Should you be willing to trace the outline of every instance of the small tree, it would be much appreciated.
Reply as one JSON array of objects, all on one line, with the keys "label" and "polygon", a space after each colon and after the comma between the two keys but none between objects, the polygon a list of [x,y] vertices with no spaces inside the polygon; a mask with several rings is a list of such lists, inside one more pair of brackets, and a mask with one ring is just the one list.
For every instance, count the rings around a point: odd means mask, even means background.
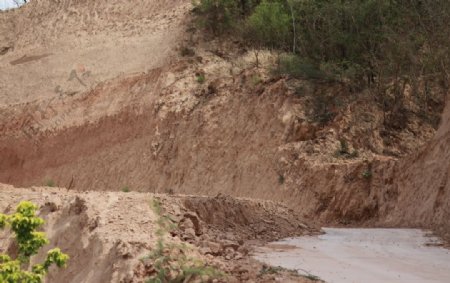
[{"label": "small tree", "polygon": [[50,267],[54,264],[59,267],[63,267],[69,258],[67,254],[63,254],[58,247],[47,252],[47,256],[44,262],[40,264],[36,264],[30,267],[29,266],[31,256],[36,255],[41,248],[49,242],[44,233],[35,231],[44,224],[44,220],[34,215],[38,207],[32,203],[27,201],[22,201],[18,206],[15,213],[10,215],[0,214],[0,230],[8,226],[15,235],[19,250],[17,258],[13,259],[8,255],[4,254],[0,254],[0,282],[17,283],[40,283],[42,282]]},{"label": "small tree", "polygon": [[255,9],[252,15],[249,17],[248,22],[249,31],[248,35],[252,41],[253,41],[258,45],[273,48],[281,48],[285,47],[289,37],[291,22],[291,18],[282,4],[278,2],[274,2],[262,1]]}]

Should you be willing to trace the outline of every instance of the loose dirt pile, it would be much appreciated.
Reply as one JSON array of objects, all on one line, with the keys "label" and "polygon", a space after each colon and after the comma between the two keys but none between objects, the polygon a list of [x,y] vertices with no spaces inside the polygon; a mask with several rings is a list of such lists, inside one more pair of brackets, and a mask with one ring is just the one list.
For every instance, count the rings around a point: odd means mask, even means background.
[{"label": "loose dirt pile", "polygon": [[[227,273],[224,282],[274,282],[275,278],[297,282],[309,282],[283,271],[277,274],[265,274],[262,265],[250,259],[249,254],[255,244],[287,237],[315,233],[316,230],[305,225],[297,215],[281,204],[264,201],[244,200],[221,196],[213,198],[188,196],[172,196],[130,192],[87,192],[81,193],[71,192],[64,189],[42,188],[22,189],[0,184],[0,212],[10,213],[21,200],[30,200],[40,206],[39,216],[46,220],[45,229],[51,244],[37,256],[36,260],[40,260],[48,249],[58,246],[71,257],[67,269],[52,271],[47,282],[144,282],[154,271],[151,261],[141,260],[155,248],[157,239],[156,233],[158,216],[151,208],[152,200],[161,201],[164,213],[177,225],[170,232],[171,238],[167,241],[192,243],[193,247],[190,253],[195,257]],[[1,238],[0,253],[7,251],[14,253],[15,248],[9,234],[2,233]],[[216,221],[223,217],[231,216],[229,221]],[[215,221],[211,219],[210,215],[216,215]],[[199,215],[191,206],[198,210]]]}]

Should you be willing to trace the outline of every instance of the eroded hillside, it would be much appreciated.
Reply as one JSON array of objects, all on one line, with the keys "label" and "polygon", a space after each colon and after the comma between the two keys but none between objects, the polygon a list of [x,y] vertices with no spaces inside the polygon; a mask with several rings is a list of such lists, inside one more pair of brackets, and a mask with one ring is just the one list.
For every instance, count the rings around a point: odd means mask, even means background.
[{"label": "eroded hillside", "polygon": [[[298,214],[316,224],[419,227],[431,228],[449,238],[449,200],[450,108],[448,104],[440,124],[421,118],[421,107],[411,98],[405,107],[410,116],[403,127],[385,130],[384,113],[373,103],[368,92],[358,93],[358,99],[351,99],[347,87],[338,83],[318,84],[274,74],[271,68],[277,61],[276,52],[258,51],[258,67],[255,63],[256,52],[237,41],[210,39],[193,22],[191,1],[106,1],[65,1],[35,0],[19,9],[0,13],[0,182],[20,187],[41,186],[51,183],[68,190],[57,190],[56,195],[71,202],[86,191],[87,202],[101,198],[107,212],[114,208],[111,203],[140,208],[151,216],[147,203],[134,204],[139,198],[150,198],[149,193],[188,194],[207,196],[226,195],[281,201]],[[45,198],[56,198],[44,189],[20,191],[11,187],[0,188],[2,209],[14,206],[22,195],[45,205]],[[326,124],[310,120],[311,99],[320,94],[333,101],[337,114]],[[198,204],[196,199],[187,209],[200,216],[213,207],[230,205],[206,198],[206,203]],[[433,89],[433,114],[440,115],[447,93]],[[104,251],[106,263],[110,252],[118,252],[108,245]],[[146,234],[150,228],[139,227],[136,237]],[[130,196],[116,192],[126,188],[136,192]],[[293,231],[288,230],[265,240],[286,236]],[[279,219],[268,221],[272,230]],[[151,238],[142,238],[138,243],[151,242]],[[130,236],[117,232],[117,239]],[[124,222],[124,230],[135,229]],[[254,222],[266,215],[257,215]],[[80,244],[68,242],[67,246]]]}]

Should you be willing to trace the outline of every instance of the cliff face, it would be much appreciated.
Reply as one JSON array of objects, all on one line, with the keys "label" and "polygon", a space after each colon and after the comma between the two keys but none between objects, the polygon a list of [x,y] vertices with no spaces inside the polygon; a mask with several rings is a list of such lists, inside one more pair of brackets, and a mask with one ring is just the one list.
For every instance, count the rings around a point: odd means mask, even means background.
[{"label": "cliff face", "polygon": [[415,226],[432,228],[449,238],[450,238],[450,100],[447,98],[447,104],[443,114],[441,124],[434,138],[415,154],[399,162],[395,169],[394,178],[394,184],[387,187],[386,192],[393,192],[396,194],[395,201],[389,205],[393,208],[388,214],[387,221],[394,224],[401,224],[405,226]]}]

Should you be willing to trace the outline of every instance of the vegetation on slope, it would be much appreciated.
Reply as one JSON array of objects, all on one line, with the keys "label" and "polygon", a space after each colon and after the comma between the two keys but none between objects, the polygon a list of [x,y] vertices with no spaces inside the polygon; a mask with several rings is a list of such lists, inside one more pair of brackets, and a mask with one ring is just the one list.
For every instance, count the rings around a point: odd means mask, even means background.
[{"label": "vegetation on slope", "polygon": [[147,283],[156,283],[171,282],[175,283],[180,282],[209,282],[214,278],[223,277],[222,273],[212,267],[205,265],[201,260],[187,256],[189,248],[186,244],[180,244],[168,243],[165,239],[167,236],[169,230],[175,228],[173,223],[169,216],[163,214],[160,202],[157,200],[153,200],[151,207],[158,217],[158,221],[157,222],[158,228],[155,233],[157,237],[157,243],[155,248],[147,258],[154,262],[154,273],[147,281]]},{"label": "vegetation on slope", "polygon": [[[275,69],[280,73],[296,78],[312,79],[323,84],[332,82],[346,85],[350,93],[359,93],[365,90],[369,90],[377,104],[384,110],[386,126],[399,129],[405,126],[405,100],[407,96],[412,98],[421,109],[420,114],[436,126],[439,119],[432,114],[436,111],[436,101],[442,102],[442,98],[433,97],[433,89],[447,90],[449,85],[450,47],[450,2],[443,0],[312,0],[198,0],[195,9],[200,23],[216,36],[229,36],[240,37],[245,44],[258,48],[266,48],[282,54]],[[328,116],[325,122],[333,118]]]}]

